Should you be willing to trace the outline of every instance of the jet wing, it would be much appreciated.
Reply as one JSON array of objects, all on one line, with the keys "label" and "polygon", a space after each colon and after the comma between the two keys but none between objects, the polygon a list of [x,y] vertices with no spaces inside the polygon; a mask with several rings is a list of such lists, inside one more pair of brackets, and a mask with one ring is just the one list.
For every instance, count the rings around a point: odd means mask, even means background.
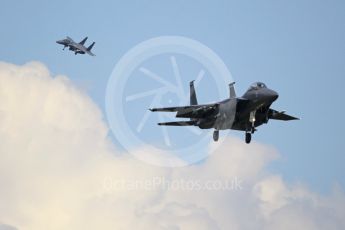
[{"label": "jet wing", "polygon": [[203,118],[215,113],[218,112],[219,104],[215,103],[214,104],[194,105],[175,107],[158,108],[154,108],[150,109],[150,111],[155,112],[177,112],[176,117],[185,118]]},{"label": "jet wing", "polygon": [[295,117],[292,116],[285,113],[285,111],[281,111],[281,112],[271,109],[269,109],[268,114],[269,119],[280,120],[288,121],[291,120],[299,120],[299,118]]}]

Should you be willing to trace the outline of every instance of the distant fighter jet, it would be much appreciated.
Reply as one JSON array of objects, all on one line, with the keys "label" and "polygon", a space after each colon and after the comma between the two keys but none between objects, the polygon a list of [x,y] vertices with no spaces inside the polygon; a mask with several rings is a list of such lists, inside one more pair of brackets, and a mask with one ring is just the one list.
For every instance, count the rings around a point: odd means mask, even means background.
[{"label": "distant fighter jet", "polygon": [[230,94],[228,99],[215,103],[198,105],[194,85],[194,80],[190,84],[190,105],[186,106],[161,108],[151,108],[151,112],[177,112],[176,117],[179,118],[188,118],[191,120],[185,121],[181,121],[158,123],[158,125],[173,126],[197,126],[201,129],[209,129],[214,128],[213,137],[214,141],[218,141],[219,135],[219,130],[231,129],[236,130],[245,131],[245,141],[248,145],[251,141],[251,136],[257,129],[255,128],[267,122],[271,119],[288,121],[289,120],[298,120],[298,118],[286,114],[285,111],[279,112],[270,108],[271,104],[278,98],[278,93],[266,87],[265,83],[257,82],[252,84],[242,97],[236,97],[234,86],[234,83],[230,83],[229,88]]},{"label": "distant fighter jet", "polygon": [[85,37],[81,42],[77,43],[73,41],[73,39],[67,36],[65,39],[59,40],[55,42],[62,45],[64,45],[63,51],[66,47],[69,47],[69,50],[74,51],[75,55],[80,54],[84,54],[86,53],[92,56],[94,56],[96,55],[91,52],[92,47],[94,46],[95,42],[93,42],[90,46],[86,48],[84,45],[88,37]]}]

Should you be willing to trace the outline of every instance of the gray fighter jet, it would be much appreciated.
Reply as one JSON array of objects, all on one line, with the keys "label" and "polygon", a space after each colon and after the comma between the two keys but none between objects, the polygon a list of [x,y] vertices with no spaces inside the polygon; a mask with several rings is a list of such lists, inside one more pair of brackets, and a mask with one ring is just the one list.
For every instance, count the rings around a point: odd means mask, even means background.
[{"label": "gray fighter jet", "polygon": [[92,47],[94,46],[95,42],[94,42],[88,47],[83,46],[88,38],[89,37],[85,37],[81,42],[77,43],[73,41],[73,39],[67,36],[65,39],[59,40],[55,42],[62,45],[64,45],[63,51],[66,47],[69,47],[69,50],[73,51],[76,54],[74,55],[80,54],[84,54],[86,53],[92,56],[94,56],[96,55],[91,52]]},{"label": "gray fighter jet", "polygon": [[177,112],[176,117],[179,118],[189,118],[189,121],[179,121],[160,123],[157,125],[174,126],[197,126],[201,129],[214,129],[213,137],[214,141],[218,141],[219,135],[219,131],[229,129],[245,131],[245,142],[249,144],[251,141],[251,137],[254,132],[257,131],[256,127],[266,123],[271,119],[288,121],[289,120],[298,120],[298,118],[288,115],[283,111],[279,112],[270,108],[271,104],[278,98],[278,93],[266,87],[265,83],[259,82],[252,84],[242,97],[236,97],[234,86],[234,83],[229,84],[229,88],[230,94],[228,99],[215,103],[198,105],[193,80],[190,84],[190,105],[177,107],[155,108],[149,109],[153,112]]}]

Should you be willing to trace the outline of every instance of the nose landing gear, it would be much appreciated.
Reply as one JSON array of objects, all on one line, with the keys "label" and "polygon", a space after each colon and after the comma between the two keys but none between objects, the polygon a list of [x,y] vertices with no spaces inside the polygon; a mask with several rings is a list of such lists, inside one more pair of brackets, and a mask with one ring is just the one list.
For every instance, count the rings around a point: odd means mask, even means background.
[{"label": "nose landing gear", "polygon": [[255,126],[256,117],[255,119],[256,111],[252,111],[250,114],[249,121],[251,124],[251,128],[249,129],[248,127],[245,133],[245,141],[248,145],[251,141],[251,138],[255,131],[256,131]]}]

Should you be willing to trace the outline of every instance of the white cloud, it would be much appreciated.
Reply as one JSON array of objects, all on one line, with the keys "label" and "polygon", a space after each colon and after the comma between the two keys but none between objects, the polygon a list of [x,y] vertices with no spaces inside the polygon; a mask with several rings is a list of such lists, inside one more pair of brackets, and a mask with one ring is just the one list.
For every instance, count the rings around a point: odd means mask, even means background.
[{"label": "white cloud", "polygon": [[12,226],[7,225],[3,224],[0,223],[0,230],[15,230],[17,229]]},{"label": "white cloud", "polygon": [[[66,77],[62,76],[51,77],[46,67],[37,61],[20,66],[0,62],[0,224],[0,228],[10,229],[14,226],[19,229],[199,229],[345,229],[345,196],[342,189],[336,187],[332,193],[326,196],[320,195],[299,184],[293,185],[287,184],[279,175],[275,175],[265,170],[265,166],[279,155],[274,148],[253,142],[249,147],[240,140],[230,137],[204,163],[188,167],[175,169],[151,166],[133,159],[129,155],[119,153],[107,137],[108,130],[100,111],[88,96],[82,93],[72,85]],[[212,189],[236,178],[242,190],[232,190]],[[207,189],[202,189],[203,185],[208,185]]]}]

